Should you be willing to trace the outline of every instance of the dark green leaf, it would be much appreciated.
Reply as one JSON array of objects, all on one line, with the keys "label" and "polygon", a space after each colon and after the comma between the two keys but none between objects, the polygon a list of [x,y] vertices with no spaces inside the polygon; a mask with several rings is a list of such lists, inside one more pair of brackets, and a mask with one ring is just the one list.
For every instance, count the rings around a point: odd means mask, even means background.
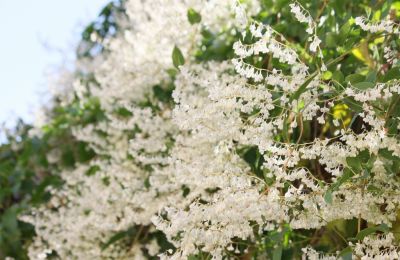
[{"label": "dark green leaf", "polygon": [[372,88],[376,85],[375,84],[371,82],[361,82],[353,84],[353,87],[358,89],[360,90],[364,90]]},{"label": "dark green leaf", "polygon": [[114,235],[102,246],[102,250],[104,250],[110,246],[111,245],[122,239],[123,239],[129,236],[134,236],[132,235],[136,232],[135,228],[131,228],[125,231],[119,232]]},{"label": "dark green leaf", "polygon": [[357,158],[358,158],[362,161],[360,162],[367,163],[370,158],[370,152],[367,150],[362,150],[364,151],[360,151],[357,156]]},{"label": "dark green leaf", "polygon": [[336,47],[337,45],[336,40],[337,36],[332,32],[328,32],[326,36],[326,46],[330,48]]},{"label": "dark green leaf", "polygon": [[350,22],[348,21],[340,28],[338,38],[338,42],[339,44],[343,44],[346,40],[347,39],[347,35],[350,33],[351,27]]},{"label": "dark green leaf", "polygon": [[352,74],[348,75],[345,79],[346,82],[349,82],[354,85],[355,84],[361,82],[365,80],[365,77],[363,75],[357,74]]},{"label": "dark green leaf", "polygon": [[175,46],[173,50],[172,55],[173,65],[177,68],[185,63],[185,61],[182,53],[180,49],[176,46]]},{"label": "dark green leaf", "polygon": [[316,76],[318,74],[314,74],[305,81],[297,90],[290,98],[290,104],[293,100],[297,100],[300,96],[301,94],[305,92],[306,88]]},{"label": "dark green leaf", "polygon": [[352,248],[349,246],[347,247],[340,252],[339,255],[343,260],[351,260],[352,258]]},{"label": "dark green leaf", "polygon": [[339,70],[338,70],[334,72],[332,76],[332,79],[335,83],[335,81],[341,84],[342,84],[344,80],[344,76],[342,72]]},{"label": "dark green leaf", "polygon": [[394,79],[400,79],[400,67],[395,67],[391,69],[385,74],[383,81],[383,82],[387,82]]},{"label": "dark green leaf", "polygon": [[275,247],[273,251],[273,260],[281,260],[282,256],[282,253],[283,249],[281,245],[280,245],[276,247]]},{"label": "dark green leaf", "polygon": [[96,171],[97,173],[100,169],[101,168],[97,165],[94,165],[90,167],[85,173],[86,176],[92,176],[96,174]]},{"label": "dark green leaf", "polygon": [[365,238],[365,237],[378,231],[385,232],[385,233],[389,231],[389,227],[385,224],[381,224],[379,225],[374,227],[370,227],[362,230],[356,235],[356,239],[359,240],[361,240]]},{"label": "dark green leaf", "polygon": [[201,19],[201,15],[193,9],[191,8],[189,8],[187,12],[187,16],[190,23],[190,24],[194,25],[192,24],[200,23]]},{"label": "dark green leaf", "polygon": [[351,177],[355,174],[352,171],[347,168],[345,168],[341,177],[338,178],[337,181],[332,184],[330,188],[332,191],[336,190],[344,183],[351,179]]},{"label": "dark green leaf", "polygon": [[390,10],[391,10],[392,0],[386,0],[383,5],[381,19],[383,19],[388,15]]},{"label": "dark green leaf", "polygon": [[347,165],[354,171],[357,173],[361,170],[362,166],[361,165],[361,160],[359,158],[355,157],[349,157],[347,158],[346,159]]}]

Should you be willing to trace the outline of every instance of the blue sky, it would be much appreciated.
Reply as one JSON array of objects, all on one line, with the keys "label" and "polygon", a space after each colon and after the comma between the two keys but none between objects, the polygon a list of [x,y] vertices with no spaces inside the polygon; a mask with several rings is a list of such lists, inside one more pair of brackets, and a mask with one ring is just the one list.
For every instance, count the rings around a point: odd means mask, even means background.
[{"label": "blue sky", "polygon": [[34,114],[40,103],[48,93],[47,80],[49,73],[54,72],[66,61],[71,60],[74,54],[74,48],[79,39],[83,28],[98,15],[102,7],[107,4],[110,0],[0,0],[0,31],[1,35],[0,40],[0,122],[4,122],[8,125],[12,125],[15,118],[20,117],[29,122],[34,121]]}]

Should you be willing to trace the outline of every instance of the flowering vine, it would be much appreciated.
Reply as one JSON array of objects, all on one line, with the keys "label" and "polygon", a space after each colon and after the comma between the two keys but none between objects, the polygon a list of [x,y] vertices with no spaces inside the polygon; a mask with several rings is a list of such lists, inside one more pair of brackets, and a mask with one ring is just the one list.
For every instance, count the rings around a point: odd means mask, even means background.
[{"label": "flowering vine", "polygon": [[[373,24],[360,14],[356,19],[340,16],[340,22],[335,21],[336,5],[326,1],[321,5],[290,3],[286,13],[268,11],[263,1],[186,1],[170,0],[150,1],[130,0],[125,3],[126,15],[116,36],[104,41],[106,52],[83,66],[96,81],[86,82],[75,76],[73,98],[83,106],[95,97],[104,116],[94,122],[74,127],[71,131],[76,139],[87,144],[97,154],[89,162],[79,163],[59,173],[64,182],[62,188],[48,188],[52,196],[48,203],[32,209],[20,219],[35,225],[36,237],[29,247],[29,258],[38,259],[56,257],[63,259],[213,259],[280,259],[285,257],[313,259],[333,259],[352,256],[356,259],[399,259],[396,232],[400,202],[399,81],[397,25],[392,16],[382,14]],[[306,35],[291,31],[290,25],[299,30],[306,24]]]}]

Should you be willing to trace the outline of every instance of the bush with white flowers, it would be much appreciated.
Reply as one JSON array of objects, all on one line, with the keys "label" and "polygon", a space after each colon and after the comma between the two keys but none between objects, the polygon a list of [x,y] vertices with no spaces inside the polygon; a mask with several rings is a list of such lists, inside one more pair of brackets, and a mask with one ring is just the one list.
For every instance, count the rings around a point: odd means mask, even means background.
[{"label": "bush with white flowers", "polygon": [[[353,1],[213,0],[129,0],[124,3],[124,11],[117,18],[118,30],[114,36],[102,39],[103,52],[92,59],[78,58],[80,72],[69,76],[70,88],[62,96],[61,106],[77,103],[82,114],[93,102],[100,104],[100,116],[88,123],[75,124],[70,130],[75,139],[86,144],[95,154],[90,160],[76,163],[71,167],[59,167],[63,184],[56,187],[49,186],[50,200],[25,212],[19,219],[34,225],[36,236],[27,245],[30,259],[301,259],[399,259],[398,246],[400,227],[400,94],[399,33],[400,4],[395,1]],[[54,166],[59,160],[56,147],[49,155]],[[47,127],[41,126],[30,134],[39,136]]]}]

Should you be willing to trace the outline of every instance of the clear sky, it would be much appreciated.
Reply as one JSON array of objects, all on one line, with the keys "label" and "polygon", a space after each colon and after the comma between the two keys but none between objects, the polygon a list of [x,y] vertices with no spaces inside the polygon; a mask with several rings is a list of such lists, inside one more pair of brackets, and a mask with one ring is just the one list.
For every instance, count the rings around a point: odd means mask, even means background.
[{"label": "clear sky", "polygon": [[20,117],[29,122],[34,121],[34,113],[48,91],[47,84],[47,75],[58,67],[65,61],[72,58],[74,54],[74,48],[79,39],[83,28],[98,15],[102,7],[107,4],[110,0],[0,0],[0,107],[0,122],[5,122],[10,126],[15,118]]}]

